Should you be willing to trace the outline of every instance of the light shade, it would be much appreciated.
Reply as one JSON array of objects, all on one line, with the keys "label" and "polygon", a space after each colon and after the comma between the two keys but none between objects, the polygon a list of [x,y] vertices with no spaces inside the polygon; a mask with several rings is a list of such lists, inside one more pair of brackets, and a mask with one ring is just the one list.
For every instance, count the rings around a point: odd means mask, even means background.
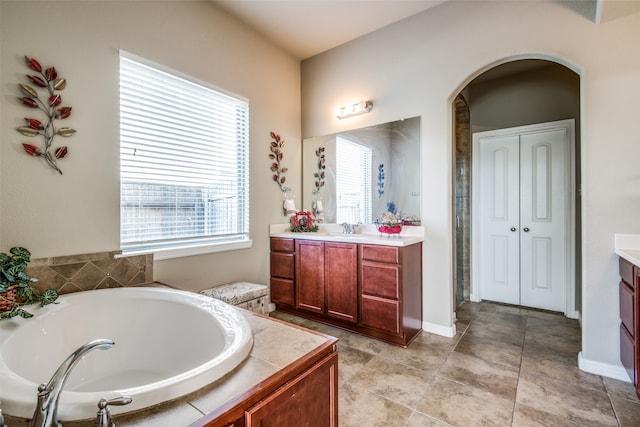
[{"label": "light shade", "polygon": [[353,104],[350,106],[346,106],[336,109],[336,116],[338,119],[342,119],[370,112],[372,109],[373,105],[372,101],[360,101],[360,102]]}]

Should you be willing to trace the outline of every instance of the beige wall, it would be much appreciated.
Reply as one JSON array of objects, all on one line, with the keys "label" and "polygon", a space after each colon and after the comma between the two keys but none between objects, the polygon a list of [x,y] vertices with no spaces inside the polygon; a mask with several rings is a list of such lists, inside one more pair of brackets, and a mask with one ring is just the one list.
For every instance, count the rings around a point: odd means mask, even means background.
[{"label": "beige wall", "polygon": [[[234,280],[268,282],[268,223],[282,222],[279,188],[270,179],[268,152],[270,130],[279,132],[286,141],[284,164],[291,169],[287,175],[294,190],[299,191],[300,173],[300,63],[206,1],[41,1],[1,1],[0,146],[1,171],[0,248],[3,252],[15,245],[22,245],[31,250],[35,258],[119,250],[119,175],[118,50],[122,49],[198,78],[247,98],[250,102],[251,234],[254,241],[252,249],[155,262],[154,278],[190,291]],[[26,83],[24,75],[30,71],[24,64],[24,55],[35,57],[44,65],[54,65],[69,84],[61,94],[65,104],[73,107],[73,113],[64,125],[76,128],[77,134],[65,141],[69,148],[69,157],[58,162],[65,175],[61,176],[23,152],[20,143],[25,139],[14,130],[30,112],[17,102],[18,82]]]},{"label": "beige wall", "polygon": [[[640,122],[637,118],[637,101],[640,95],[640,59],[635,45],[640,36],[640,13],[597,24],[557,3],[494,1],[490,2],[449,2],[305,61],[302,65],[302,84],[303,138],[414,116],[421,116],[422,168],[422,215],[426,238],[423,255],[424,271],[424,325],[433,330],[445,331],[453,326],[452,118],[451,104],[457,93],[478,74],[499,63],[524,57],[550,59],[568,66],[581,75],[582,122],[583,244],[583,362],[604,372],[620,373],[618,342],[618,307],[616,259],[613,250],[613,233],[640,233],[640,173],[637,165],[640,154]],[[334,108],[361,99],[373,99],[374,107],[371,113],[340,122],[331,115]]]}]

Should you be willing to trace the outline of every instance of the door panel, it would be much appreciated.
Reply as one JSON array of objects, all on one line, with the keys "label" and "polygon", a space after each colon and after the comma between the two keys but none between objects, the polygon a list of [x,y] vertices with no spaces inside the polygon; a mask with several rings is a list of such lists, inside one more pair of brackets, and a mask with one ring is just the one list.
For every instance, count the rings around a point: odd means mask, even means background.
[{"label": "door panel", "polygon": [[520,140],[521,214],[521,305],[556,311],[564,311],[567,262],[566,233],[567,180],[565,170],[567,146],[566,132],[563,128],[522,135]]},{"label": "door panel", "polygon": [[296,295],[296,308],[306,310],[317,313],[324,313],[324,293],[324,243],[320,241],[295,240],[296,250],[295,265],[296,285],[295,289]]},{"label": "door panel", "polygon": [[508,136],[504,137],[493,137],[482,139],[480,143],[480,160],[482,167],[479,173],[479,186],[480,190],[479,203],[479,224],[480,241],[478,257],[481,292],[483,299],[515,304],[519,304],[519,239],[518,235],[519,223],[519,163],[518,136]]},{"label": "door panel", "polygon": [[358,293],[357,270],[358,261],[357,258],[357,245],[348,243],[325,242],[325,280],[326,302],[326,315],[353,323],[357,323]]}]

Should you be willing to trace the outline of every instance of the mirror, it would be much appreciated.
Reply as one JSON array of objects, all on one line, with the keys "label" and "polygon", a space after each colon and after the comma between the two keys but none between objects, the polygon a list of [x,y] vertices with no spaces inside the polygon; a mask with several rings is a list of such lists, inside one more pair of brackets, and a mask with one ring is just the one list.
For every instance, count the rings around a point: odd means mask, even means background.
[{"label": "mirror", "polygon": [[326,223],[340,223],[344,222],[369,224],[380,218],[386,211],[391,211],[416,224],[420,222],[420,117],[416,117],[303,140],[302,168],[303,182],[302,208],[316,213],[319,207],[319,219]]}]

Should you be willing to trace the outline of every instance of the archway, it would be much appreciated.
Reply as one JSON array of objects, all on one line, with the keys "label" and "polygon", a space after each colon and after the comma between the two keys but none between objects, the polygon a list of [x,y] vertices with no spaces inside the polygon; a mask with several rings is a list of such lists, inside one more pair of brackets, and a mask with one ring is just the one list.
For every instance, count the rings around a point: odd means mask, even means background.
[{"label": "archway", "polygon": [[[580,169],[580,128],[580,75],[569,65],[552,58],[531,56],[512,58],[490,65],[469,78],[452,99],[455,134],[453,144],[453,168],[454,196],[453,200],[454,250],[454,311],[459,304],[474,298],[474,285],[471,281],[469,264],[472,256],[469,240],[471,230],[469,197],[473,197],[470,190],[471,162],[471,150],[466,148],[473,132],[505,128],[572,118],[576,119],[575,174],[576,189],[575,200],[576,235],[574,240],[575,264],[575,286],[570,292],[571,303],[567,305],[566,315],[575,318],[580,307],[581,289],[581,254]],[[465,107],[469,118],[469,124],[465,124]]]}]

